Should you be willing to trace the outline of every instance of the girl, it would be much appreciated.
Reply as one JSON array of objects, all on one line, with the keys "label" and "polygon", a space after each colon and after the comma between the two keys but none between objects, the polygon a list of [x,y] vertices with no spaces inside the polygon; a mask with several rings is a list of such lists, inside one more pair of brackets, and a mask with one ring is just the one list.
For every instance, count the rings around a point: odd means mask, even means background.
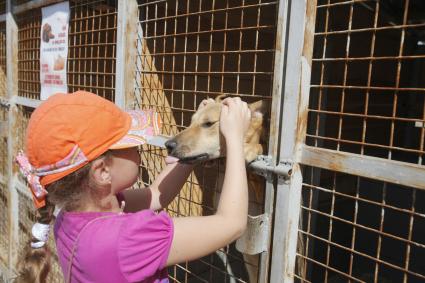
[{"label": "girl", "polygon": [[137,180],[139,173],[140,156],[136,147],[147,141],[159,132],[159,121],[156,113],[149,111],[122,111],[114,104],[96,95],[81,91],[71,94],[56,94],[44,102],[34,111],[28,124],[26,142],[26,154],[19,153],[17,160],[30,185],[34,201],[40,215],[38,223],[33,226],[32,233],[31,252],[27,254],[20,268],[19,282],[42,282],[48,274],[45,246],[54,204],[61,208],[54,225],[54,233],[59,260],[66,282],[168,282],[166,270],[168,266],[202,257],[228,244],[241,236],[246,226],[248,201],[246,173],[243,150],[243,140],[250,121],[250,112],[246,104],[238,98],[224,99],[220,120],[220,130],[225,139],[227,156],[225,178],[216,214],[212,216],[171,218],[164,212],[154,212],[167,206],[179,191],[192,170],[191,166],[178,163],[176,159],[166,158],[167,166],[148,189],[128,190]]}]

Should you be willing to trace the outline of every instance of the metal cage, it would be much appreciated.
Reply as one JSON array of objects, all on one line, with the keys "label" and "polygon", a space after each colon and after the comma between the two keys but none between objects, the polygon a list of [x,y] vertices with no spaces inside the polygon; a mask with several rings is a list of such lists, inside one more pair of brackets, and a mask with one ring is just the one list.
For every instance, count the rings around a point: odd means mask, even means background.
[{"label": "metal cage", "polygon": [[[188,126],[192,115],[201,101],[206,98],[215,98],[220,95],[239,96],[250,102],[262,99],[271,101],[272,89],[274,50],[276,31],[277,1],[182,1],[138,1],[137,52],[134,96],[130,98],[134,108],[154,108],[161,114],[164,125],[163,134],[172,135]],[[246,265],[259,270],[261,262],[246,263],[240,253],[231,245],[211,255],[194,262],[177,265],[169,270],[170,278],[176,282],[247,282]],[[215,212],[220,188],[219,180],[224,174],[224,166],[220,161],[209,168],[198,166],[168,210],[173,215],[183,216],[194,215],[208,215]],[[163,165],[163,157],[166,152],[155,147],[147,146],[142,155],[145,174],[142,179],[143,185],[148,185],[160,171]],[[264,200],[252,200],[253,205],[264,206]]]},{"label": "metal cage", "polygon": [[[232,244],[199,260],[173,266],[168,270],[172,282],[249,282],[247,270],[255,270],[259,282],[424,282],[425,180],[424,154],[425,134],[425,80],[423,75],[425,54],[425,3],[420,0],[237,0],[233,1],[181,0],[72,0],[69,38],[68,83],[69,91],[84,89],[98,94],[125,108],[137,109],[154,108],[159,112],[164,124],[163,135],[172,136],[189,125],[193,114],[202,100],[223,95],[238,96],[249,102],[263,100],[270,103],[264,154],[250,168],[251,181],[260,181],[265,195],[249,201],[268,220],[262,231],[266,238],[266,246],[258,256],[249,261]],[[39,56],[41,7],[62,1],[7,0],[0,3],[0,149],[2,156],[0,167],[0,198],[2,215],[7,215],[0,224],[0,231],[10,236],[0,239],[0,280],[11,278],[22,247],[28,240],[29,231],[35,216],[25,184],[13,162],[13,157],[23,145],[25,128],[32,111],[40,102]],[[224,173],[224,163],[220,160],[211,166],[197,165],[180,193],[167,209],[171,216],[207,215],[215,212]],[[145,145],[142,152],[142,174],[137,187],[149,186],[163,168],[166,151],[155,145]],[[63,282],[56,258],[48,282]],[[53,251],[55,246],[51,240],[47,246]]]},{"label": "metal cage", "polygon": [[[297,256],[299,265],[305,267],[296,274],[297,281],[308,282],[422,282],[425,278],[425,267],[422,260],[425,254],[424,230],[425,226],[425,214],[424,197],[423,184],[419,184],[402,175],[395,184],[384,181],[393,174],[392,165],[399,162],[417,164],[423,171],[424,141],[424,108],[425,80],[423,74],[425,51],[423,47],[425,19],[425,4],[420,1],[321,1],[317,2],[306,145],[316,148],[328,149],[330,154],[342,152],[352,153],[365,163],[365,168],[356,173],[327,160],[317,167],[306,159],[304,171],[302,214],[302,224],[299,230],[302,245]],[[373,176],[379,169],[377,165],[368,165],[366,156],[378,157],[382,162],[381,166],[388,166],[378,181]]]},{"label": "metal cage", "polygon": [[[112,1],[70,1],[69,47],[67,69],[68,91],[73,92],[81,89],[93,92],[114,102],[114,97],[116,34],[117,23],[116,18],[117,13],[116,2]],[[17,21],[19,32],[18,40],[19,44],[19,59],[18,63],[19,75],[19,96],[32,99],[40,99],[39,55],[41,19],[41,8],[36,8],[20,13]]]}]

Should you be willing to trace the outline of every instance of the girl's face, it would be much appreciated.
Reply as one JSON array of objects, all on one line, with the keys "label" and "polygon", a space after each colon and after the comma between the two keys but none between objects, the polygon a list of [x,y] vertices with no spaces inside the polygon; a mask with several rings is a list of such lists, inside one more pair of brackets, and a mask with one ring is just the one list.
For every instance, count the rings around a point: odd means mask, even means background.
[{"label": "girl's face", "polygon": [[111,175],[111,186],[113,193],[117,193],[125,189],[129,188],[137,181],[139,173],[140,157],[136,146],[135,147],[117,150],[112,150]]}]

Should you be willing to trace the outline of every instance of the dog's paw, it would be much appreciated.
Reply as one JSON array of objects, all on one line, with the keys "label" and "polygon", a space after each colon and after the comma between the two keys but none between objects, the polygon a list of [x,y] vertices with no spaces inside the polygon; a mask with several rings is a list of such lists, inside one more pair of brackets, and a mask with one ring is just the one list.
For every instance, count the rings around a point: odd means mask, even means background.
[{"label": "dog's paw", "polygon": [[262,148],[261,144],[245,144],[244,150],[245,158],[246,163],[248,164],[255,160],[258,156],[258,155],[262,154],[263,149]]}]

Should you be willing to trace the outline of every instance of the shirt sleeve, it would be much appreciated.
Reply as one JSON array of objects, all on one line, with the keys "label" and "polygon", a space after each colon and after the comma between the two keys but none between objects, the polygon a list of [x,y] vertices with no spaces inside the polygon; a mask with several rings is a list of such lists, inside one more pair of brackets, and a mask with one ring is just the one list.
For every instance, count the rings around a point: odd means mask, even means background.
[{"label": "shirt sleeve", "polygon": [[126,220],[119,235],[118,250],[118,257],[121,270],[124,277],[130,282],[139,282],[156,274],[165,267],[168,257],[173,237],[173,223],[170,217],[164,212],[157,214],[150,210],[145,210],[137,213],[130,214]]}]

